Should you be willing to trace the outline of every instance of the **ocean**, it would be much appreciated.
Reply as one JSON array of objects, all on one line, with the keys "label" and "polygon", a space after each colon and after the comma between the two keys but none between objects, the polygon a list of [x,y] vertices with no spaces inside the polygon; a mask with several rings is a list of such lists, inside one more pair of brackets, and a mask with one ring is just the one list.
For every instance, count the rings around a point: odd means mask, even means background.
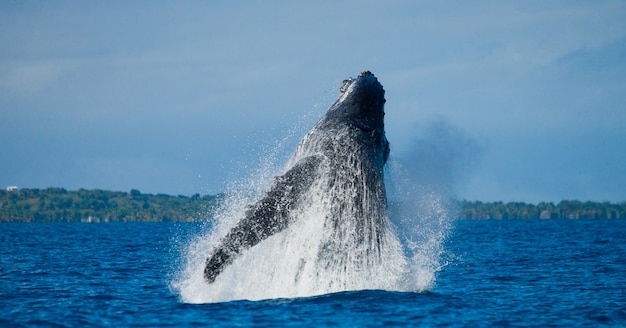
[{"label": "ocean", "polygon": [[622,220],[460,220],[452,222],[438,260],[440,265],[429,288],[420,291],[368,290],[346,291],[305,297],[246,300],[193,304],[186,302],[175,284],[181,273],[187,248],[207,227],[203,223],[119,223],[115,224],[13,223],[0,225],[0,327],[152,326],[209,326],[214,327],[257,326],[263,327],[314,326],[356,327],[407,326],[491,327],[495,326],[610,327],[626,326],[626,221]]}]

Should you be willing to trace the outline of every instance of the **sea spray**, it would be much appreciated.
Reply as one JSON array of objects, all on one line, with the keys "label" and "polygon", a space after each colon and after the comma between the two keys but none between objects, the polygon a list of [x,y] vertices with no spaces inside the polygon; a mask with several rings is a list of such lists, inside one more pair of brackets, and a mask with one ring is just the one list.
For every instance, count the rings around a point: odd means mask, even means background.
[{"label": "sea spray", "polygon": [[[389,147],[384,130],[384,90],[372,72],[362,72],[358,78],[344,80],[339,97],[326,114],[301,140],[291,158],[281,170],[275,169],[278,151],[266,151],[260,170],[248,181],[233,188],[215,215],[210,229],[189,245],[185,267],[174,284],[184,302],[216,302],[239,299],[292,298],[344,291],[369,289],[419,291],[430,288],[433,284],[443,238],[440,229],[445,215],[440,198],[425,198],[413,188],[398,192],[410,198],[400,199],[397,224],[390,220],[383,170],[389,155]],[[434,206],[416,207],[412,202],[438,202]],[[269,172],[278,173],[272,183]],[[401,187],[410,183],[397,183]],[[416,220],[410,216],[423,216]]]},{"label": "sea spray", "polygon": [[[362,246],[353,238],[344,238],[344,242],[333,246],[342,248],[346,255],[340,258],[341,263],[327,262],[320,252],[329,239],[337,237],[337,227],[329,227],[327,221],[329,199],[319,192],[325,182],[322,178],[308,195],[308,206],[298,209],[299,213],[294,213],[299,219],[286,230],[271,237],[246,251],[221,273],[220,278],[210,285],[204,280],[203,271],[208,251],[217,245],[219,241],[245,213],[247,206],[262,195],[263,189],[270,184],[272,174],[266,173],[276,164],[264,158],[262,168],[257,170],[255,176],[233,185],[217,209],[211,221],[197,237],[190,242],[183,255],[185,259],[178,276],[172,284],[183,302],[194,303],[219,302],[240,299],[256,300],[261,299],[303,297],[347,290],[374,289],[401,291],[423,291],[434,287],[436,272],[442,268],[441,259],[445,238],[450,226],[451,207],[445,195],[416,184],[407,177],[401,164],[391,160],[387,166],[388,187],[390,196],[390,218],[380,253],[373,259],[358,259],[365,254],[357,249]],[[345,226],[338,229],[346,233],[355,227]]]},{"label": "sea spray", "polygon": [[390,217],[399,234],[408,262],[407,272],[399,289],[406,291],[421,291],[430,289],[434,286],[436,279],[436,273],[442,269],[445,264],[442,257],[445,251],[444,244],[451,228],[452,220],[456,211],[450,194],[440,186],[434,186],[420,183],[411,177],[406,168],[401,162],[393,159],[387,163],[387,174],[390,199]]}]

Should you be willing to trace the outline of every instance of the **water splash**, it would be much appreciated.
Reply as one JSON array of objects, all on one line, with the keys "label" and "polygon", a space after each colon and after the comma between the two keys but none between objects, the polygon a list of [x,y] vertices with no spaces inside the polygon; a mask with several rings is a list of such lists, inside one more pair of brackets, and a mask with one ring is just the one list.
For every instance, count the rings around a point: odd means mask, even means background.
[{"label": "water splash", "polygon": [[456,209],[451,196],[445,188],[420,183],[411,177],[404,165],[396,160],[389,160],[387,178],[390,197],[390,217],[399,234],[400,239],[404,247],[405,255],[408,259],[407,273],[400,289],[406,291],[415,290],[419,291],[428,290],[434,287],[436,280],[436,273],[444,267],[443,256],[445,252],[444,243],[451,228]]},{"label": "water splash", "polygon": [[[423,291],[434,287],[436,272],[441,269],[440,261],[446,234],[449,228],[449,206],[444,195],[412,183],[398,162],[388,161],[387,174],[391,201],[389,210],[381,200],[385,195],[385,188],[380,183],[382,176],[371,177],[372,169],[351,154],[368,152],[357,144],[343,142],[355,138],[350,130],[337,130],[324,137],[324,145],[303,141],[290,160],[283,160],[280,155],[296,134],[297,129],[291,129],[288,136],[275,143],[274,147],[265,148],[258,170],[248,178],[232,184],[210,223],[183,251],[183,262],[179,273],[171,284],[183,302],[194,303],[219,302],[240,299],[257,300],[261,299],[302,297],[351,290],[375,289],[401,291]],[[340,162],[333,162],[334,169],[326,162],[320,176],[303,196],[302,205],[289,211],[292,224],[244,252],[222,271],[213,283],[207,283],[204,278],[204,268],[208,254],[245,214],[247,206],[262,197],[272,184],[272,177],[281,175],[302,158],[319,154],[320,148],[336,147],[344,156]],[[286,163],[284,167],[277,167],[280,162]],[[336,165],[347,167],[337,169]]]}]

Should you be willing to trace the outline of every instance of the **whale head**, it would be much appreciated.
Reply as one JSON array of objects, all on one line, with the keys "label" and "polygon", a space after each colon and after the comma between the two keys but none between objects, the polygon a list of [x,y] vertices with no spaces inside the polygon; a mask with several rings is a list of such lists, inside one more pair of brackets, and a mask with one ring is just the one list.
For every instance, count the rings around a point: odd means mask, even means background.
[{"label": "whale head", "polygon": [[340,94],[337,100],[328,110],[327,115],[327,119],[339,119],[350,122],[363,131],[370,132],[376,129],[384,129],[384,105],[386,101],[384,97],[385,92],[382,86],[371,72],[365,71],[360,74],[356,79],[351,78],[344,80],[340,90]]},{"label": "whale head", "polygon": [[338,98],[326,113],[325,120],[331,122],[341,122],[344,124],[348,124],[371,136],[374,142],[379,145],[383,156],[383,164],[387,160],[389,153],[389,145],[385,136],[384,129],[384,105],[386,101],[384,96],[385,92],[382,86],[374,75],[369,71],[364,71],[355,79],[351,78],[344,80],[340,90],[340,94]]}]

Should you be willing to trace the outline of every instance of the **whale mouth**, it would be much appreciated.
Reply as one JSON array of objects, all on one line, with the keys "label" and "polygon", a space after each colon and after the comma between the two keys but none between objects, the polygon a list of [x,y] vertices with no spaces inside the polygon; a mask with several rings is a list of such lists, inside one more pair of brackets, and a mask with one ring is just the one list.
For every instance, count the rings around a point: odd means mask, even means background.
[{"label": "whale mouth", "polygon": [[360,130],[364,132],[369,133],[373,132],[376,129],[372,128],[367,128],[365,127],[357,126]]},{"label": "whale mouth", "polygon": [[376,128],[376,127],[367,126],[362,124],[359,124],[358,122],[353,124],[353,125],[359,129],[364,132],[369,133],[373,132]]}]

